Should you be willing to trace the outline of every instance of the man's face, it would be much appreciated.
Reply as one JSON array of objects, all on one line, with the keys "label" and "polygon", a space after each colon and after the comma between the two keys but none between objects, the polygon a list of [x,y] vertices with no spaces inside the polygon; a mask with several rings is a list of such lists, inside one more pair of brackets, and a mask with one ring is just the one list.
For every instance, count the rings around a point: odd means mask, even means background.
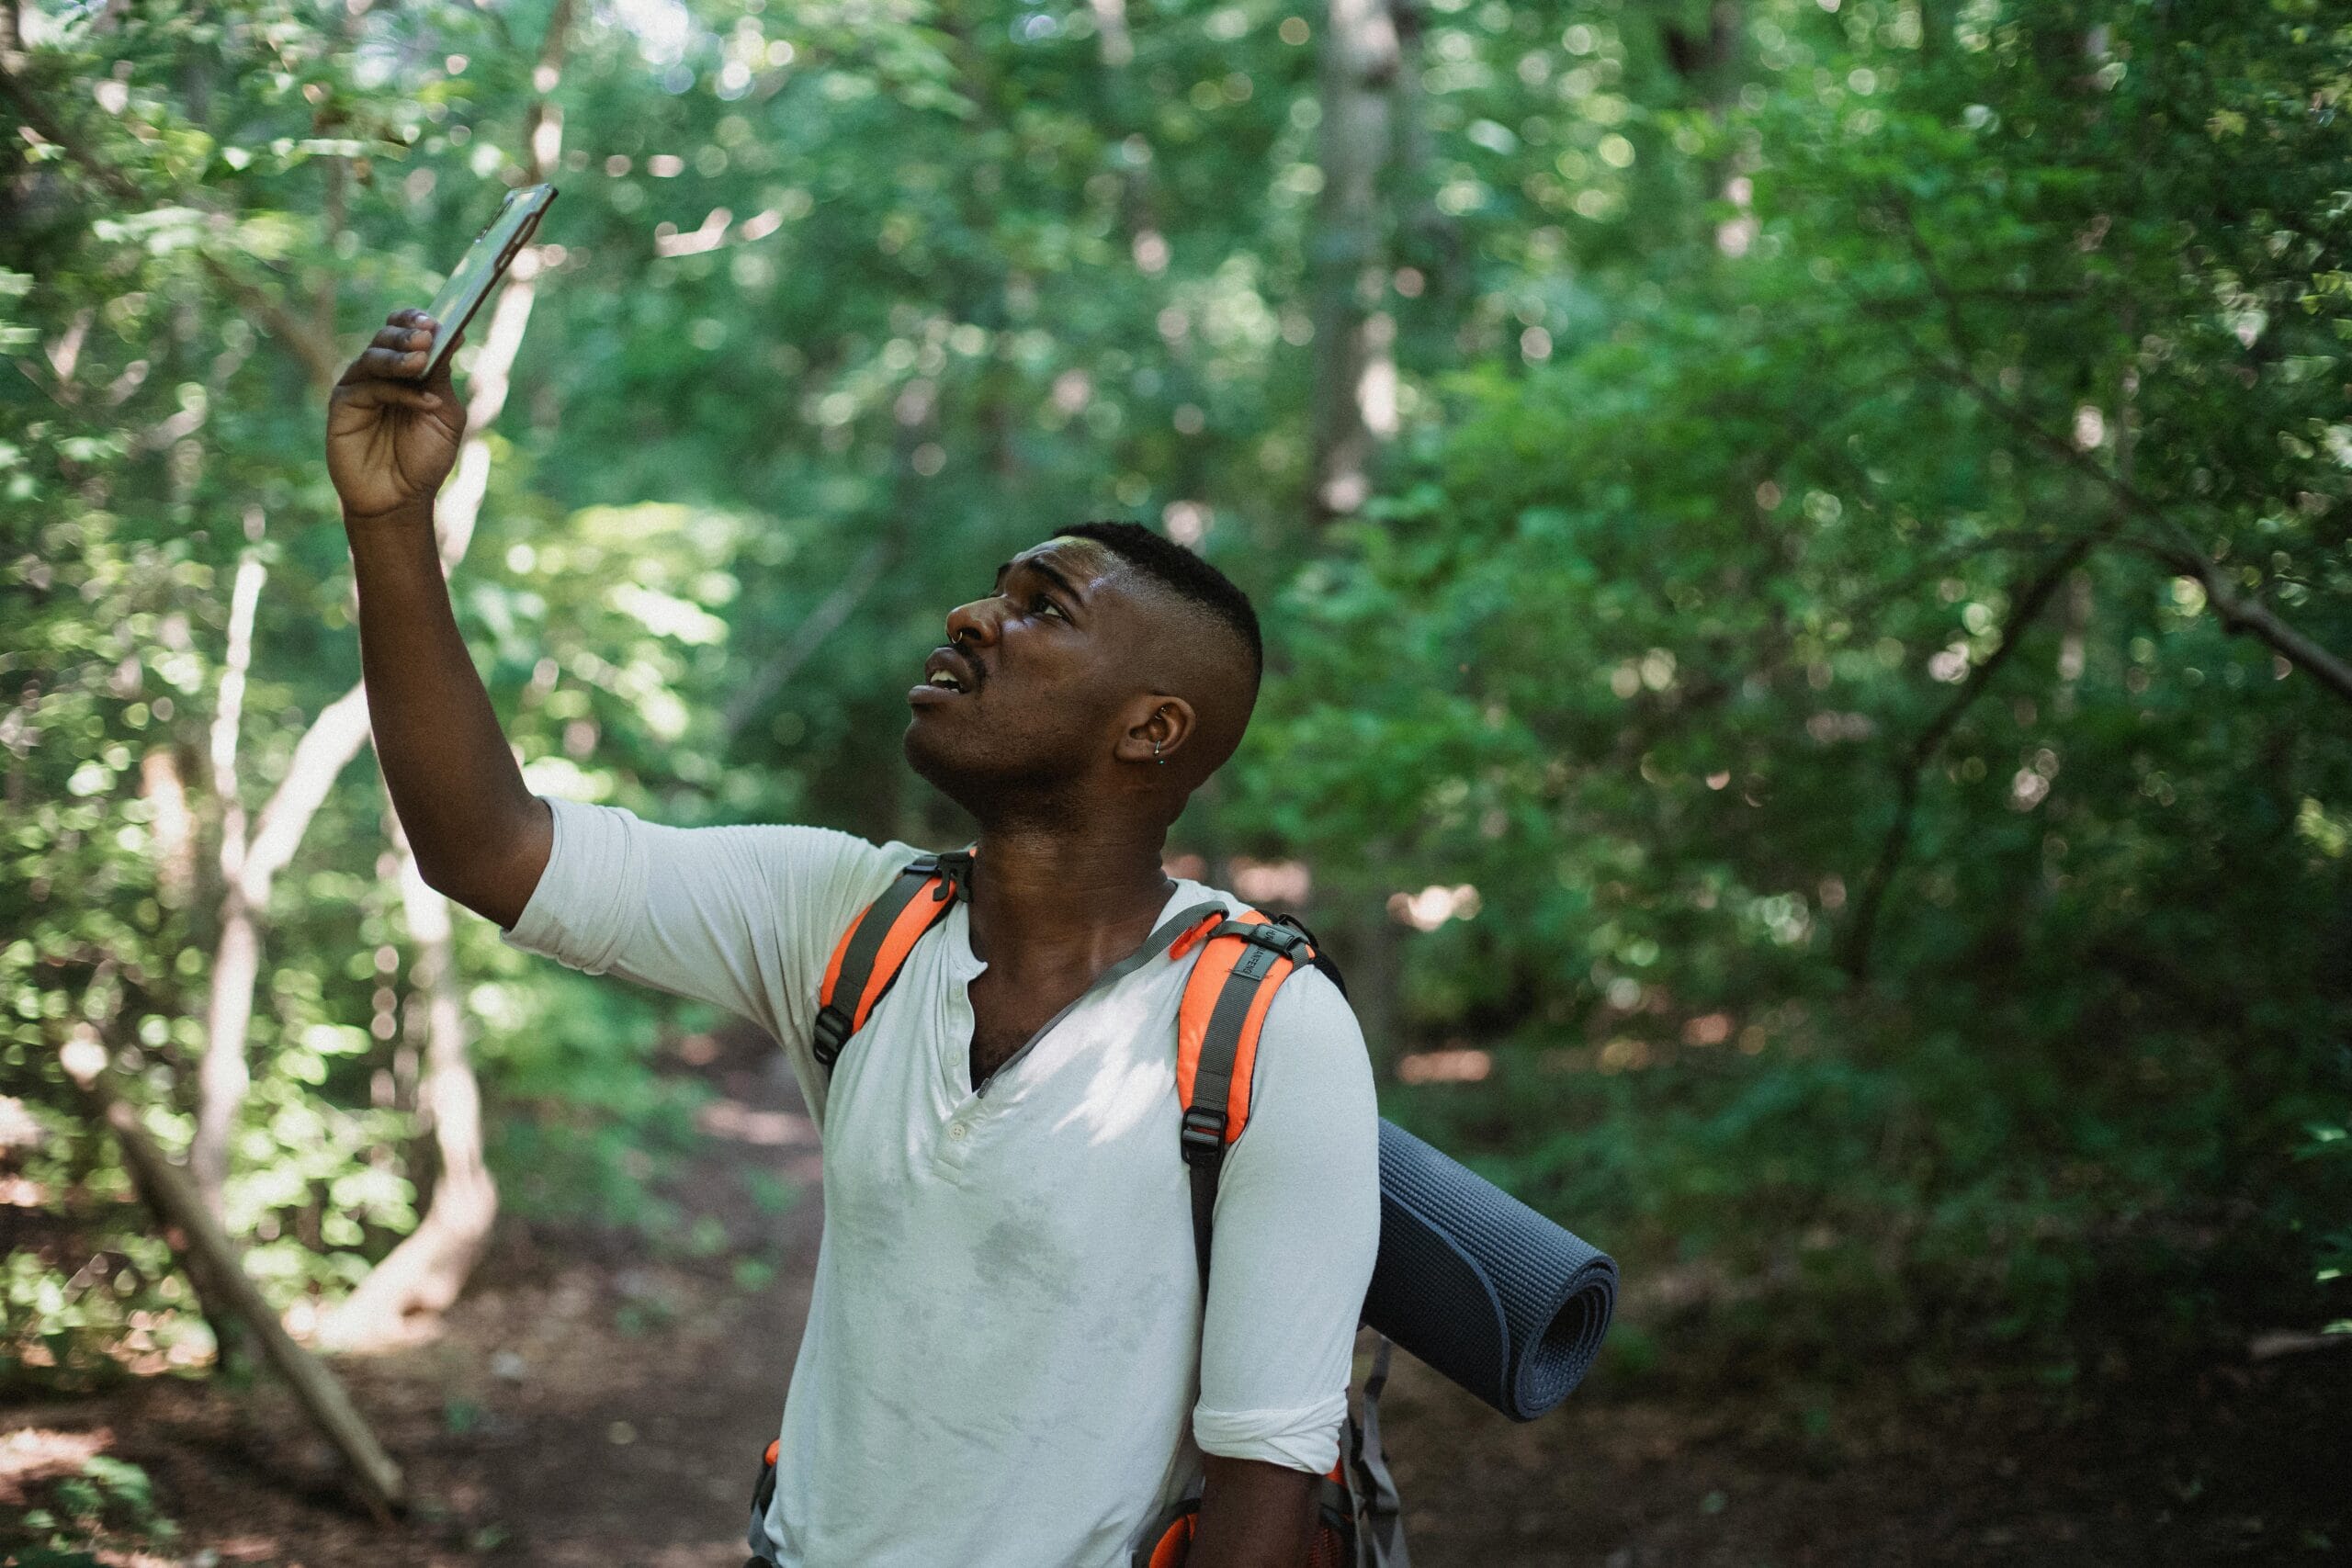
[{"label": "man's face", "polygon": [[1126,701],[1136,694],[1136,637],[1148,631],[1147,605],[1125,585],[1118,558],[1091,540],[1059,536],[1019,554],[1000,570],[992,594],[958,606],[946,617],[948,641],[925,661],[922,681],[907,694],[912,715],[904,738],[905,754],[916,772],[976,815],[1006,797],[1050,794],[1107,765]]}]

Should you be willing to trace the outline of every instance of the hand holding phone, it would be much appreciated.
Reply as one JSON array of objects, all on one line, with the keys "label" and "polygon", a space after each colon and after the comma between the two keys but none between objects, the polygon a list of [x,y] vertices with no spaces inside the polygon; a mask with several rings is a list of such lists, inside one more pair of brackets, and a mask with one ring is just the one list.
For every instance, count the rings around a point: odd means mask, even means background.
[{"label": "hand holding phone", "polygon": [[438,368],[487,297],[533,236],[558,192],[553,185],[540,184],[510,192],[489,225],[481,231],[424,313],[441,327],[430,360],[414,378],[424,380]]},{"label": "hand holding phone", "polygon": [[347,368],[329,397],[326,448],[329,473],[350,525],[404,515],[429,517],[431,501],[453,466],[465,429],[465,412],[452,388],[450,357],[463,340],[464,328],[534,232],[556,189],[543,185],[511,193],[492,223],[479,235],[428,310],[408,308],[392,312],[367,348]]},{"label": "hand holding phone", "polygon": [[465,430],[466,411],[452,388],[450,357],[460,334],[445,332],[421,310],[409,308],[392,312],[366,350],[347,368],[330,394],[326,434],[327,467],[348,525],[413,513],[429,528],[431,501],[453,466]]}]

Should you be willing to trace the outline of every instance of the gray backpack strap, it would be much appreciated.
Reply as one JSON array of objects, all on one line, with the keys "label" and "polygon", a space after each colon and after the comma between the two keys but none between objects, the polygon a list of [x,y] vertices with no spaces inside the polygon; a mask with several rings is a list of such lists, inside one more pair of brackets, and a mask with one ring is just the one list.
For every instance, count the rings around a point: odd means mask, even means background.
[{"label": "gray backpack strap", "polygon": [[[1310,940],[1292,925],[1227,919],[1207,932],[1196,967],[1218,941],[1236,940],[1243,945],[1211,998],[1196,982],[1189,983],[1180,1012],[1180,1038],[1191,1029],[1204,1006],[1208,1010],[1181,1117],[1181,1149],[1189,1171],[1197,1266],[1205,1303],[1211,1259],[1214,1207],[1227,1146],[1240,1129],[1230,1129],[1229,1099],[1245,1040],[1245,1026],[1261,987],[1280,985],[1298,965],[1312,961]],[[1277,960],[1289,961],[1277,974]]]},{"label": "gray backpack strap", "polygon": [[[1199,1037],[1182,1106],[1182,1147],[1190,1179],[1195,1250],[1205,1310],[1216,1198],[1226,1149],[1240,1129],[1230,1129],[1231,1094],[1246,1045],[1254,1069],[1255,1042],[1245,1031],[1258,997],[1307,964],[1322,969],[1346,995],[1337,969],[1313,944],[1312,935],[1287,917],[1278,921],[1258,919],[1227,919],[1206,931],[1180,1012],[1180,1083],[1183,1078],[1183,1059],[1193,1048],[1185,1037],[1197,1030]],[[1346,1422],[1340,1464],[1317,1485],[1317,1514],[1338,1533],[1341,1551],[1352,1551],[1348,1568],[1411,1568],[1402,1531],[1401,1504],[1381,1445],[1378,1407],[1390,1365],[1391,1343],[1381,1336],[1363,1392],[1361,1419]],[[1231,964],[1221,978],[1198,967],[1219,939],[1238,939]],[[1138,1566],[1153,1561],[1153,1545],[1163,1537],[1157,1529],[1135,1554]]]},{"label": "gray backpack strap", "polygon": [[822,984],[813,1033],[813,1055],[829,1075],[850,1037],[863,1027],[874,1006],[896,980],[916,941],[946,915],[969,878],[973,856],[969,850],[922,856],[909,863],[840,938]]},{"label": "gray backpack strap", "polygon": [[1385,1336],[1378,1336],[1373,1364],[1362,1389],[1360,1419],[1354,1427],[1350,1469],[1355,1492],[1357,1568],[1409,1568],[1409,1557],[1402,1529],[1400,1499],[1385,1459],[1379,1425],[1379,1404],[1389,1371],[1393,1345]]},{"label": "gray backpack strap", "polygon": [[751,1555],[743,1568],[773,1568],[779,1551],[769,1536],[766,1528],[767,1513],[775,1491],[780,1441],[772,1439],[764,1452],[752,1503],[746,1540]]}]

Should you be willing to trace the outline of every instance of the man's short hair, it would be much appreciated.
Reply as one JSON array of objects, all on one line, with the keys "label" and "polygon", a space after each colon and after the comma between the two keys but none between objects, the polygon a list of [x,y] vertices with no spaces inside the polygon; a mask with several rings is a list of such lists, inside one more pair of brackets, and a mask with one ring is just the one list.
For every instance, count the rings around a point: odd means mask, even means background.
[{"label": "man's short hair", "polygon": [[1253,681],[1262,673],[1263,648],[1259,620],[1247,594],[1218,569],[1186,548],[1137,524],[1125,521],[1090,521],[1060,530],[1058,536],[1085,539],[1101,545],[1150,581],[1205,612],[1236,635],[1249,653]]}]

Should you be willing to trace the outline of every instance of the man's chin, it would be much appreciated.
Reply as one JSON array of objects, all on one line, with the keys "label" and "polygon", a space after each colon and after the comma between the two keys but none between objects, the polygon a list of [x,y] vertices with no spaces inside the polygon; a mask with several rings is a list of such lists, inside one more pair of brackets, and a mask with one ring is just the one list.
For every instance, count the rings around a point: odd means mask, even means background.
[{"label": "man's chin", "polygon": [[922,708],[916,708],[902,737],[902,753],[913,773],[956,804],[963,806],[972,771],[944,751],[935,724]]},{"label": "man's chin", "polygon": [[1000,751],[986,750],[988,738],[974,735],[971,728],[916,713],[902,736],[902,753],[912,771],[947,799],[975,818],[987,820],[1012,804],[1052,792],[1057,783],[1065,783],[1055,771],[1021,765]]}]

